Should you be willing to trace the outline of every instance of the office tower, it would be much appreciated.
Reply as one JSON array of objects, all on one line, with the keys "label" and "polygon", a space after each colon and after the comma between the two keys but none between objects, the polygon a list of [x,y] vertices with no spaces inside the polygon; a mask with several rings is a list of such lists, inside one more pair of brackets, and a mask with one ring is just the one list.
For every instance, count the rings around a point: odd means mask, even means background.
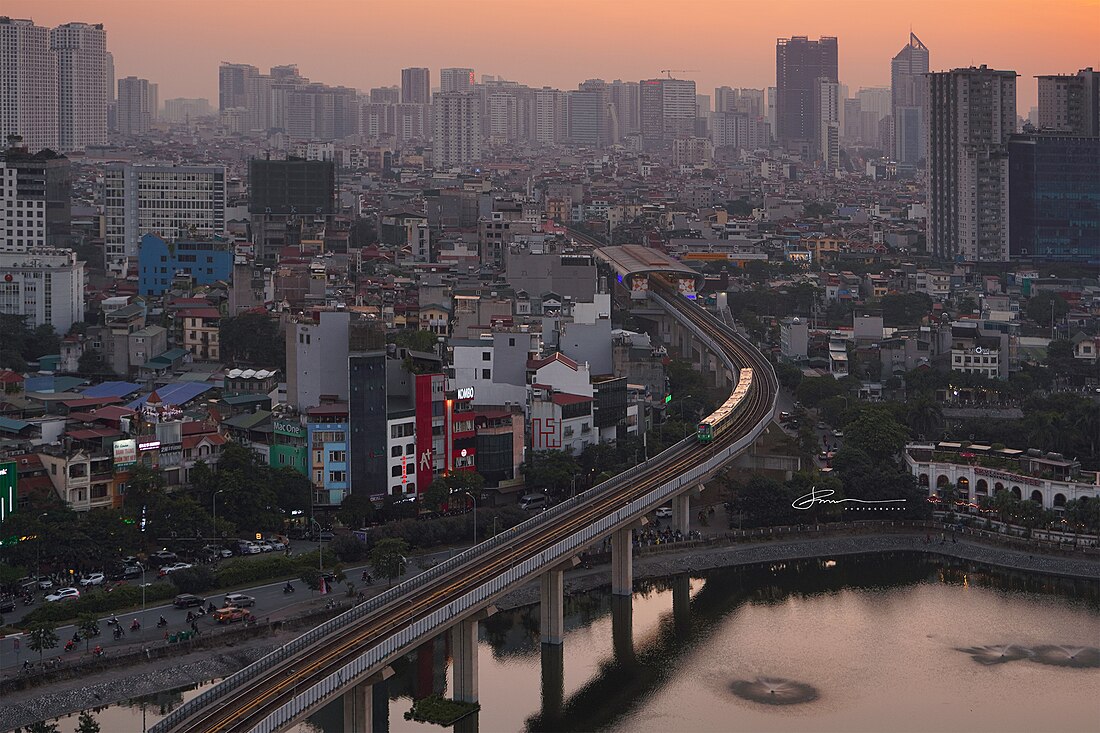
[{"label": "office tower", "polygon": [[1011,256],[1053,261],[1079,262],[1094,269],[1100,266],[1100,137],[1042,131],[1012,136],[1009,142],[1009,223]]},{"label": "office tower", "polygon": [[565,137],[567,128],[565,95],[559,90],[547,87],[535,91],[535,142],[544,145],[553,145],[562,141]]},{"label": "office tower", "polygon": [[640,113],[639,126],[644,145],[648,148],[658,147],[663,137],[663,101],[661,83],[660,78],[640,81],[639,94],[639,109]]},{"label": "office tower", "polygon": [[58,133],[60,150],[66,152],[83,150],[90,145],[104,145],[107,141],[107,102],[106,35],[101,24],[69,23],[50,30],[50,46],[57,67],[59,96],[58,107],[59,129]]},{"label": "office tower", "polygon": [[605,147],[609,142],[606,85],[601,86],[603,82],[596,83],[596,80],[589,80],[582,84],[579,89],[567,93],[568,125],[568,137],[571,144],[576,145],[597,148]]},{"label": "office tower", "polygon": [[343,87],[332,87],[316,83],[281,83],[275,80],[273,74],[272,101],[272,127],[283,129],[293,140],[334,140],[358,133],[359,128],[359,103],[357,90]]},{"label": "office tower", "polygon": [[861,104],[859,98],[845,98],[842,104],[843,111],[841,116],[843,117],[842,137],[848,145],[854,145],[861,142]]},{"label": "office tower", "polygon": [[618,128],[618,135],[620,139],[627,135],[639,133],[640,129],[640,95],[638,82],[616,80],[609,86],[609,95],[610,103],[615,112]]},{"label": "office tower", "polygon": [[777,38],[776,61],[777,98],[776,103],[776,133],[779,143],[791,151],[811,157],[819,156],[820,133],[815,101],[818,79],[823,78],[831,82],[838,82],[838,50],[836,37],[824,37],[814,42],[805,37]]},{"label": "office tower", "polygon": [[925,99],[925,87],[924,76],[929,70],[929,50],[911,31],[908,43],[891,60],[891,113],[893,120],[893,155],[899,164],[916,165],[924,156],[923,143],[924,137],[920,127]]},{"label": "office tower", "polygon": [[258,68],[247,64],[237,64],[222,62],[219,68],[219,111],[231,109],[249,107],[249,89],[250,79],[260,75]]},{"label": "office tower", "polygon": [[117,102],[117,91],[115,73],[115,68],[113,54],[109,51],[105,51],[105,68],[107,88],[107,100],[109,104]]},{"label": "office tower", "polygon": [[649,148],[655,147],[681,136],[690,136],[694,134],[694,125],[697,113],[695,81],[666,78],[640,81],[640,129],[644,144]]},{"label": "office tower", "polygon": [[183,166],[139,165],[127,163],[107,163],[104,175],[105,260],[108,272],[124,276],[129,265],[136,262],[140,238],[147,233],[157,233],[167,241],[192,237],[210,237],[224,234],[226,227],[225,209],[226,205],[225,170],[224,166]]},{"label": "office tower", "polygon": [[149,132],[154,116],[153,112],[155,101],[154,93],[148,80],[131,76],[118,79],[117,125],[120,133],[126,135],[139,135]]},{"label": "office tower", "polygon": [[0,16],[0,144],[12,135],[22,136],[23,143],[29,150],[58,149],[58,83],[55,57],[50,51],[48,29],[34,24],[32,20],[18,19]]},{"label": "office tower", "polygon": [[704,95],[696,94],[696,118],[706,118],[712,112],[710,95]]},{"label": "office tower", "polygon": [[42,248],[23,253],[0,252],[0,313],[24,316],[31,327],[50,325],[60,334],[66,334],[73,324],[84,319],[85,263],[78,260],[75,252],[68,249]]},{"label": "office tower", "polygon": [[765,117],[764,89],[759,89],[743,88],[738,91],[737,100],[735,104],[735,110],[756,117]]},{"label": "office tower", "polygon": [[401,99],[402,103],[419,104],[429,104],[431,99],[430,70],[422,67],[402,68]]},{"label": "office tower", "polygon": [[721,86],[714,89],[714,112],[719,113],[734,112],[738,111],[739,90],[728,86]]},{"label": "office tower", "polygon": [[770,128],[771,140],[773,141],[777,139],[777,115],[778,93],[777,87],[768,87],[767,90],[765,113]]},{"label": "office tower", "polygon": [[9,139],[10,145],[0,156],[0,252],[22,252],[48,247],[63,247],[70,244],[71,209],[71,183],[70,161],[64,156],[47,149],[32,153],[14,136]]},{"label": "office tower", "polygon": [[817,80],[817,98],[816,105],[819,117],[817,124],[820,137],[818,143],[818,148],[824,168],[828,172],[833,173],[839,169],[839,145],[840,129],[839,125],[840,105],[840,87],[839,83],[822,78]]},{"label": "office tower", "polygon": [[481,107],[479,95],[459,92],[446,92],[435,95],[433,102],[433,164],[435,168],[440,169],[463,166],[481,160]]},{"label": "office tower", "polygon": [[473,90],[475,81],[474,73],[473,69],[467,68],[444,68],[440,70],[440,93],[461,92],[468,92]]},{"label": "office tower", "polygon": [[394,86],[388,87],[378,87],[370,89],[369,94],[370,103],[375,104],[398,104],[401,100],[401,88]]},{"label": "office tower", "polygon": [[882,121],[890,116],[891,100],[891,90],[887,88],[861,88],[857,93],[857,98],[860,103],[860,139],[863,144],[877,148],[885,148],[888,153],[892,148],[889,140],[884,138],[882,134],[883,126],[889,124]]},{"label": "office tower", "polygon": [[1016,72],[988,69],[985,65],[927,74],[927,95],[924,119],[928,208],[928,240],[930,252],[939,258],[968,261],[1006,261],[1009,256],[1008,185],[1008,142],[1016,127]]},{"label": "office tower", "polygon": [[1065,132],[1076,135],[1095,137],[1100,137],[1100,75],[1090,67],[1080,71],[1075,75],[1050,75],[1038,76],[1038,127],[1043,130]]}]

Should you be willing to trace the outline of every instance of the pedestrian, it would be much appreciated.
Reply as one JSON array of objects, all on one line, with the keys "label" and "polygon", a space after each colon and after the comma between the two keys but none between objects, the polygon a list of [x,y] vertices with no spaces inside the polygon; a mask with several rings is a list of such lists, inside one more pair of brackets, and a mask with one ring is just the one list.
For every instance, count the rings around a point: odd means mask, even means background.
[{"label": "pedestrian", "polygon": [[191,624],[191,628],[194,633],[198,633],[198,629],[196,621],[192,620]]}]

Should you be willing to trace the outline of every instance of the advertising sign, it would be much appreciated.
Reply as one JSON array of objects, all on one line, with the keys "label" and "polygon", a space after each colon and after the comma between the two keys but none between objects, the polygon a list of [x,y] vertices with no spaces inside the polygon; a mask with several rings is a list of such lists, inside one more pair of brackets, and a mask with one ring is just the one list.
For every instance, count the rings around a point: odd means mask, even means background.
[{"label": "advertising sign", "polygon": [[290,421],[273,421],[273,430],[277,433],[294,437],[305,437],[306,433],[305,427],[299,423]]},{"label": "advertising sign", "polygon": [[16,462],[2,462],[0,466],[0,524],[4,521],[8,515],[12,514],[17,504],[17,497],[18,475]]},{"label": "advertising sign", "polygon": [[114,464],[116,468],[132,465],[137,462],[137,442],[133,439],[115,440],[113,451]]}]

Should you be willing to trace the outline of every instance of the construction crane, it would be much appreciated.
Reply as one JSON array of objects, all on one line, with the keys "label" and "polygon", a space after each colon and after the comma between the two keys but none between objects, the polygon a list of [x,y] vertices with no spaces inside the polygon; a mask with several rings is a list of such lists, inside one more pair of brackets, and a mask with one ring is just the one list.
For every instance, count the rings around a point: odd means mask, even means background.
[{"label": "construction crane", "polygon": [[688,73],[699,72],[700,70],[673,69],[672,69],[664,69],[659,72],[666,74],[668,79],[672,79],[672,73]]}]

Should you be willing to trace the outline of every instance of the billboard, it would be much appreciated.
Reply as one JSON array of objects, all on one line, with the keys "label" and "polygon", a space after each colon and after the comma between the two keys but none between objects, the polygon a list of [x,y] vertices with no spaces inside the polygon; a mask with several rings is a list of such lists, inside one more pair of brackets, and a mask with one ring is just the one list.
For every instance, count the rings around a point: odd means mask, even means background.
[{"label": "billboard", "polygon": [[137,442],[133,439],[116,440],[113,447],[113,456],[114,464],[116,468],[134,464],[137,460]]},{"label": "billboard", "polygon": [[18,474],[16,462],[2,462],[0,466],[0,524],[13,512],[17,505],[17,496]]}]

